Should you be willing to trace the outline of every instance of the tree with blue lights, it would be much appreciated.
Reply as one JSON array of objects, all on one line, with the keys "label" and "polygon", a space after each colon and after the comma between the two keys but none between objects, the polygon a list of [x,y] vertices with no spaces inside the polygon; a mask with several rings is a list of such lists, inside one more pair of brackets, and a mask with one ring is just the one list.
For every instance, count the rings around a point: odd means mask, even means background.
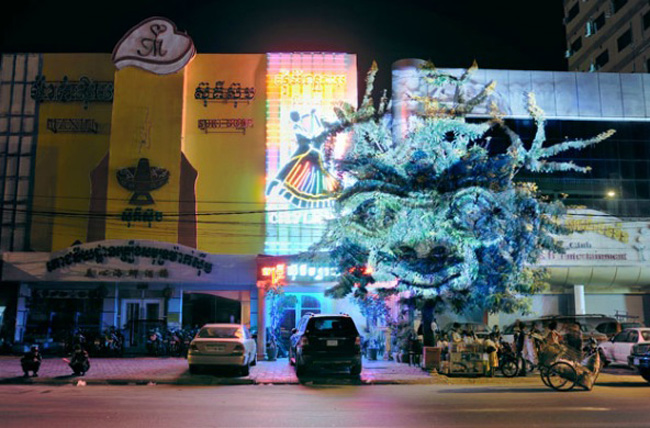
[{"label": "tree with blue lights", "polygon": [[[526,296],[540,292],[545,285],[545,270],[535,267],[543,251],[563,252],[558,236],[568,233],[559,219],[566,212],[562,201],[545,201],[533,183],[516,182],[515,177],[523,170],[539,173],[590,170],[568,162],[553,162],[552,157],[569,149],[581,149],[607,139],[614,131],[610,130],[592,138],[570,140],[552,145],[546,144],[544,114],[530,94],[527,107],[537,128],[532,142],[524,142],[504,121],[494,106],[491,120],[471,124],[466,118],[473,108],[487,100],[495,85],[491,83],[474,96],[466,96],[464,86],[478,67],[474,65],[459,77],[441,72],[430,63],[419,71],[430,86],[455,85],[455,95],[450,103],[430,97],[413,98],[421,105],[420,113],[409,118],[407,137],[398,140],[391,131],[390,116],[385,114],[387,104],[385,95],[376,109],[371,94],[376,68],[374,64],[368,75],[366,93],[359,110],[344,105],[336,111],[340,124],[346,124],[352,135],[350,148],[337,165],[345,184],[335,204],[335,217],[328,223],[323,238],[314,250],[326,250],[343,272],[337,285],[327,291],[330,296],[341,298],[351,294],[359,299],[368,294],[368,284],[387,281],[396,285],[372,291],[384,295],[403,292],[426,309],[423,315],[449,308],[457,312],[479,308],[492,312],[526,312],[530,303]],[[490,152],[487,132],[494,127],[503,128],[510,145],[500,153]]]}]

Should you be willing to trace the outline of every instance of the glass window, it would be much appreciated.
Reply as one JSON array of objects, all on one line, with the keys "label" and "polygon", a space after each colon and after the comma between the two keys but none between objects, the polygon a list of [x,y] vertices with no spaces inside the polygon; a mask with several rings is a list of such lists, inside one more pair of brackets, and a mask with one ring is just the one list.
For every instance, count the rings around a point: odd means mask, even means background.
[{"label": "glass window", "polygon": [[627,0],[612,0],[611,5],[612,3],[612,8],[614,13],[618,12],[627,2]]},{"label": "glass window", "polygon": [[608,50],[606,50],[596,57],[594,64],[597,70],[598,69],[599,69],[606,65],[609,60]]},{"label": "glass window", "polygon": [[639,338],[639,335],[637,331],[630,331],[628,335],[628,342],[635,343],[637,343]]},{"label": "glass window", "polygon": [[312,318],[308,328],[312,334],[326,336],[340,334],[348,334],[346,335],[356,334],[356,328],[351,318],[347,317],[319,317],[315,318]]},{"label": "glass window", "polygon": [[643,341],[650,341],[650,331],[645,330],[641,332],[642,337]]},{"label": "glass window", "polygon": [[594,31],[596,32],[600,30],[604,27],[606,20],[605,15],[606,14],[602,13],[593,21],[594,27]]},{"label": "glass window", "polygon": [[571,45],[570,48],[572,54],[573,54],[580,50],[582,46],[582,37],[579,36]]},{"label": "glass window", "polygon": [[628,332],[626,331],[618,333],[616,336],[615,335],[612,341],[615,342],[627,342]]},{"label": "glass window", "polygon": [[240,327],[205,327],[200,330],[198,336],[200,338],[242,338],[243,334]]},{"label": "glass window", "polygon": [[643,16],[642,21],[643,19],[643,29],[646,30],[649,28],[650,28],[650,12],[646,12]]},{"label": "glass window", "polygon": [[618,50],[619,52],[626,48],[627,46],[631,44],[632,40],[632,36],[631,29],[628,29],[627,31],[620,36],[617,40],[617,44]]},{"label": "glass window", "polygon": [[569,10],[567,16],[566,22],[568,23],[572,21],[579,13],[579,2],[576,2]]}]

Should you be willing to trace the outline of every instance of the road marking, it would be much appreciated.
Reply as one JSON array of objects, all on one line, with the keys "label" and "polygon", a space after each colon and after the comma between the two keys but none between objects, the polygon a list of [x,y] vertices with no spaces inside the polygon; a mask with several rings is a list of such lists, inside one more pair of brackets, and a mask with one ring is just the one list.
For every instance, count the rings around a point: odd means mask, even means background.
[{"label": "road marking", "polygon": [[[491,408],[479,409],[473,408],[467,409],[463,409],[463,411],[470,412],[545,412],[550,411],[554,412],[561,411],[585,411],[602,412],[611,411],[611,408],[597,407],[552,407],[542,408],[538,407],[530,408],[524,408],[519,407],[515,408]],[[460,410],[458,409],[454,409],[455,411]]]}]

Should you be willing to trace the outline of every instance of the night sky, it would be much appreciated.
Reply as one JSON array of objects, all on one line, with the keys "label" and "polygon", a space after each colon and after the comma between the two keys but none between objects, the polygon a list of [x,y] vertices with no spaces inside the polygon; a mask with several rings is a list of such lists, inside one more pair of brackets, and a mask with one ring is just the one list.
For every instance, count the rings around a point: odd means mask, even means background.
[{"label": "night sky", "polygon": [[49,1],[21,0],[3,6],[0,29],[0,52],[89,52],[110,53],[117,42],[132,26],[151,16],[164,16],[175,22],[179,30],[186,31],[192,38],[199,53],[250,53],[308,51],[337,51],[357,54],[359,72],[363,76],[374,58],[379,65],[378,87],[388,87],[390,80],[390,67],[395,60],[406,58],[430,59],[441,68],[466,68],[476,59],[480,68],[536,70],[566,70],[564,29],[561,0],[475,0],[427,1],[395,0],[391,2],[357,0],[335,1],[192,1],[139,0],[103,2],[81,1]]}]

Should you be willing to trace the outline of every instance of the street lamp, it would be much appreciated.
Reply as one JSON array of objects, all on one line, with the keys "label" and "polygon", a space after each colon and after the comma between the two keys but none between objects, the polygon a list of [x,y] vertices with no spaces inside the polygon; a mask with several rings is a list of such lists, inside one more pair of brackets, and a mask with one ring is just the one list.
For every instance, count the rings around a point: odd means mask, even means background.
[{"label": "street lamp", "polygon": [[606,197],[611,198],[617,197],[616,196],[616,192],[612,190],[608,190],[606,193]]}]

